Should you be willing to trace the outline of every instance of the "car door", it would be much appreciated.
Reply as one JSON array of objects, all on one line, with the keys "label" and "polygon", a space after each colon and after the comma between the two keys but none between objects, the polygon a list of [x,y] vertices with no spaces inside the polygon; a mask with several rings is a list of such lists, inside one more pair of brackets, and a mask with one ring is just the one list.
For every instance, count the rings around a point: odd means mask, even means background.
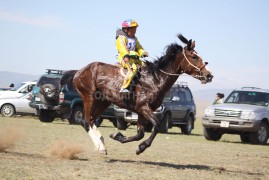
[{"label": "car door", "polygon": [[28,94],[22,96],[22,97],[16,99],[16,101],[14,101],[14,104],[17,112],[26,113],[35,113],[36,110],[35,109],[30,107],[29,104],[30,100],[29,99],[31,94],[30,93],[26,93]]},{"label": "car door", "polygon": [[174,88],[172,92],[171,108],[172,112],[172,117],[175,121],[176,120],[184,119],[186,115],[186,106],[185,108],[186,98],[184,92],[179,88]]}]

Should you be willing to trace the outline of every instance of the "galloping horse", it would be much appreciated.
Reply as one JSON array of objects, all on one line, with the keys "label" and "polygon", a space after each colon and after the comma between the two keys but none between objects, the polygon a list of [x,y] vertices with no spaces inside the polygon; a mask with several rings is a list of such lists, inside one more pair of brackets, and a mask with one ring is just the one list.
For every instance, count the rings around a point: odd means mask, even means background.
[{"label": "galloping horse", "polygon": [[119,75],[119,68],[116,66],[99,62],[94,62],[89,64],[85,67],[77,71],[68,71],[64,76],[61,85],[72,82],[75,88],[83,100],[85,120],[88,125],[88,133],[92,139],[97,149],[101,153],[105,154],[107,153],[102,135],[94,124],[95,119],[112,103],[118,106],[132,111],[138,114],[137,133],[135,136],[127,137],[118,132],[110,135],[110,137],[122,143],[141,140],[144,136],[144,128],[147,123],[152,123],[153,127],[153,131],[149,138],[141,143],[136,151],[137,155],[143,152],[146,148],[150,147],[159,130],[160,123],[153,113],[161,104],[166,93],[176,81],[179,75],[185,73],[190,75],[199,80],[204,84],[212,81],[213,76],[201,58],[194,49],[195,47],[195,41],[188,40],[179,33],[178,38],[187,46],[183,47],[175,43],[168,45],[164,55],[153,62],[146,61],[147,66],[142,68],[137,83],[132,86],[131,95],[121,94],[119,92],[121,85],[123,81],[123,77]]}]

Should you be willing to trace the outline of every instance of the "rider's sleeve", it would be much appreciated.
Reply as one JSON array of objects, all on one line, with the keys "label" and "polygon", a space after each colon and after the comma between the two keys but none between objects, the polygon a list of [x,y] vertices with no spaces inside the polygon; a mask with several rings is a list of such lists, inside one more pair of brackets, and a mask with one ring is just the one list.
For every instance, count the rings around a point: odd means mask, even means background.
[{"label": "rider's sleeve", "polygon": [[141,44],[139,42],[137,38],[136,39],[136,50],[140,58],[141,56],[142,58],[143,53],[146,52],[143,48]]},{"label": "rider's sleeve", "polygon": [[126,44],[127,40],[125,36],[121,35],[120,34],[116,40],[116,47],[119,53],[119,55],[121,58],[122,60],[124,56],[129,55],[129,53],[126,47]]}]

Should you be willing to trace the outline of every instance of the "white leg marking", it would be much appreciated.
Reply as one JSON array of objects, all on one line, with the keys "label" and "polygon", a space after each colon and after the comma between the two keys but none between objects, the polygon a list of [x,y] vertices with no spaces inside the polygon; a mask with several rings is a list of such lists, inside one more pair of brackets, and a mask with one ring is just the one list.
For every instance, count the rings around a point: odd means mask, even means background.
[{"label": "white leg marking", "polygon": [[93,127],[94,128],[89,127],[89,131],[88,133],[90,136],[92,140],[93,141],[97,151],[99,151],[99,153],[104,154],[108,153],[107,152],[104,144],[104,139],[101,134],[100,132],[94,124]]}]

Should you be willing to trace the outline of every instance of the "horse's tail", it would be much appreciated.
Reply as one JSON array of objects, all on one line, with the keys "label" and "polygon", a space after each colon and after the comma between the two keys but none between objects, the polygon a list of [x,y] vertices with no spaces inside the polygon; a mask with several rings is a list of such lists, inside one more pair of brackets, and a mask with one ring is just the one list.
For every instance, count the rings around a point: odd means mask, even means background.
[{"label": "horse's tail", "polygon": [[71,70],[66,72],[65,73],[61,79],[58,85],[59,86],[56,86],[52,84],[45,84],[40,87],[40,98],[42,102],[46,104],[50,104],[54,105],[58,104],[59,100],[59,95],[63,86],[67,83],[68,89],[73,90],[74,90],[74,87],[72,81],[74,76],[77,71],[78,70]]},{"label": "horse's tail", "polygon": [[71,90],[75,90],[73,84],[73,80],[74,76],[77,72],[77,70],[72,70],[65,72],[64,76],[61,78],[60,84],[61,88],[65,85],[67,85],[68,89]]}]

